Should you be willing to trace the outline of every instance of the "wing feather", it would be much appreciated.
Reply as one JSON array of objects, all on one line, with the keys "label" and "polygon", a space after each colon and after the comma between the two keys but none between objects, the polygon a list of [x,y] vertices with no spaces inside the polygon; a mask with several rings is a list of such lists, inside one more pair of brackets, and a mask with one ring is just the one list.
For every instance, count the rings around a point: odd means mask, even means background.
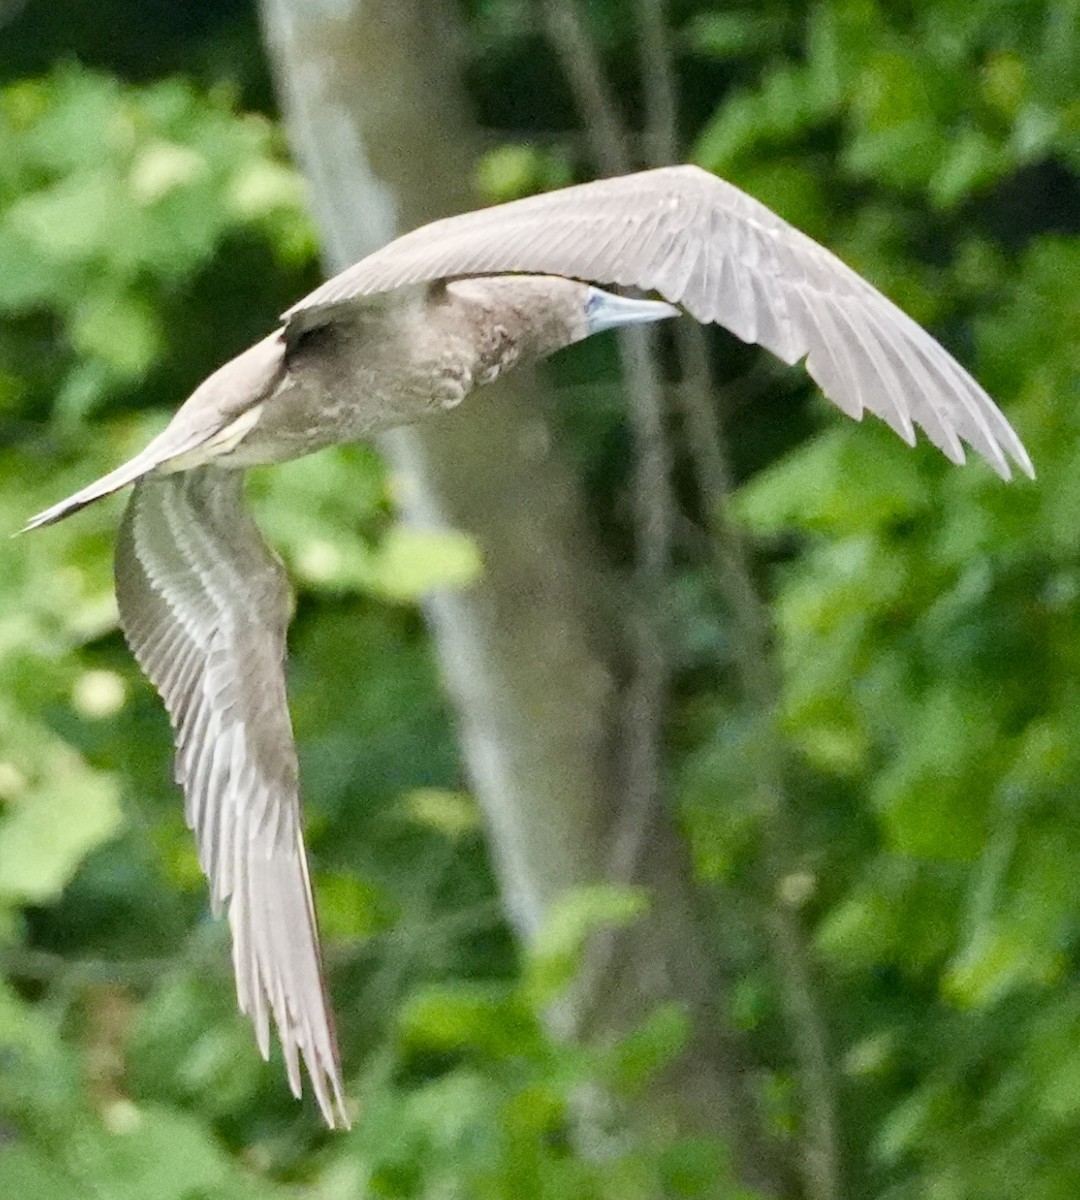
[{"label": "wing feather", "polygon": [[164,700],[176,733],[175,777],[185,790],[185,815],[194,832],[215,910],[228,903],[239,1006],[252,1017],[259,1049],[267,1057],[271,1017],[281,1039],[291,1089],[301,1093],[300,1062],[304,1063],[323,1114],[331,1126],[348,1124],[335,1032],[324,989],[315,911],[302,836],[296,757],[285,693],[284,666],[289,600],[283,569],[262,539],[242,500],[243,474],[205,467],[137,482],[123,520],[117,545],[116,576],[121,622],[133,652]]}]

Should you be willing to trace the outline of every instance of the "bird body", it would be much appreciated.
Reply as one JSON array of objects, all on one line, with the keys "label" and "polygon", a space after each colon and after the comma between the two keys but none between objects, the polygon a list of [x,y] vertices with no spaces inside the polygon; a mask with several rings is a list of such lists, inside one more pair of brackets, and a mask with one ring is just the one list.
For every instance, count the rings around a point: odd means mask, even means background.
[{"label": "bird body", "polygon": [[476,387],[487,384],[520,362],[538,359],[587,335],[583,283],[544,276],[505,276],[482,280],[441,281],[380,295],[357,303],[315,312],[286,324],[279,350],[287,367],[271,396],[262,404],[256,421],[231,448],[214,457],[224,465],[247,466],[280,461],[345,441],[353,441],[457,407]]},{"label": "bird body", "polygon": [[516,364],[541,358],[589,334],[585,310],[587,284],[558,277],[509,275],[480,280],[434,281],[302,313],[213,373],[180,408],[167,428],[133,460],[29,522],[28,529],[51,523],[150,472],[171,473],[209,464],[232,470],[287,461],[333,444],[354,441],[457,407],[474,388],[490,383]]},{"label": "bird body", "polygon": [[[695,167],[682,166],[595,182],[439,221],[405,235],[332,279],[283,314],[280,328],[215,372],[184,403],[166,429],[132,460],[29,521],[27,529],[49,524],[130,483],[136,484],[117,537],[116,577],[121,626],[137,659],[163,698],[176,734],[176,773],[216,910],[228,903],[239,1006],[251,1016],[265,1057],[271,1020],[282,1038],[291,1089],[300,1095],[302,1059],[328,1125],[348,1123],[332,1018],[324,990],[314,904],[304,850],[296,757],[283,680],[289,595],[283,567],[262,538],[243,501],[243,471],[443,414],[507,371],[609,327],[665,319],[682,310],[768,348],[789,364],[802,359],[827,396],[853,418],[874,411],[911,444],[917,424],[951,460],[963,463],[966,440],[1006,479],[1013,463],[1033,474],[1024,446],[989,396],[934,339],[841,261],[746,194]],[[592,285],[601,281],[658,292],[663,301],[623,298]]]}]

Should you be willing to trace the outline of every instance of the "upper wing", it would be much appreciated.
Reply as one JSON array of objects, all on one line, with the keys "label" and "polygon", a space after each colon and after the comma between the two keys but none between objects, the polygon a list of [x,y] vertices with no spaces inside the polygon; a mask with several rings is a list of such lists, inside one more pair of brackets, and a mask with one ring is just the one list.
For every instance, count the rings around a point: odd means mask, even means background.
[{"label": "upper wing", "polygon": [[286,320],[357,297],[445,277],[516,272],[557,275],[653,290],[704,322],[719,322],[743,340],[761,344],[789,364],[806,357],[808,371],[835,404],[854,418],[870,409],[912,444],[917,423],[953,462],[965,459],[959,438],[968,442],[1006,479],[1011,473],[1006,455],[1032,476],[1031,461],[1015,432],[983,389],[929,334],[838,258],[738,188],[694,166],[679,166],[597,181],[434,222],[396,240],[322,285],[285,314]]},{"label": "upper wing", "polygon": [[186,819],[196,835],[200,861],[208,877],[215,912],[228,900],[239,1005],[252,1016],[261,1053],[269,1055],[269,1015],[279,1030],[293,1093],[302,1093],[298,1056],[302,1055],[327,1124],[348,1124],[335,1034],[323,984],[315,911],[302,837],[297,762],[286,698],[284,668],[290,596],[282,567],[265,544],[243,501],[243,472],[207,467],[138,481],[126,510],[117,543],[116,584],[122,626],[132,651],[166,703],[176,735],[176,778],[184,787]]}]

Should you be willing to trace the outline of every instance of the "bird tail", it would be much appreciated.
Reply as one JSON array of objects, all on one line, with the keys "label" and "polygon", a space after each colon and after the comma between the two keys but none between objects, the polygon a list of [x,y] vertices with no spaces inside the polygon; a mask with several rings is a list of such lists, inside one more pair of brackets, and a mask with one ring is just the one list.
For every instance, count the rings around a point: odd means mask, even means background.
[{"label": "bird tail", "polygon": [[[198,464],[227,450],[257,421],[262,401],[273,392],[284,373],[285,347],[280,331],[276,331],[218,369],[195,390],[166,428],[135,457],[72,495],[31,518],[21,532],[52,524],[133,482],[157,468],[171,463],[174,471]],[[201,447],[206,451],[181,464],[177,460]]]},{"label": "bird tail", "polygon": [[204,440],[206,434],[200,434],[177,446],[175,438],[167,439],[168,429],[134,457],[99,479],[32,517],[20,532],[25,532],[58,522],[96,501],[117,491],[152,471],[167,461],[193,448]]}]

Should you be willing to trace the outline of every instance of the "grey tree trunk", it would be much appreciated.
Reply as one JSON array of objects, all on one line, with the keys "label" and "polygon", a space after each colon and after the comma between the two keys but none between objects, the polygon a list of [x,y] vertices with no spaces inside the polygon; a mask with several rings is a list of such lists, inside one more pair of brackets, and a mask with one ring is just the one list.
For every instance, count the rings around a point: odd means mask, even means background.
[{"label": "grey tree trunk", "polygon": [[[580,491],[553,443],[545,417],[548,406],[540,378],[523,372],[472,398],[452,419],[394,433],[383,445],[402,481],[403,506],[411,521],[467,531],[482,549],[486,573],[477,587],[435,596],[427,609],[473,785],[483,809],[508,911],[523,938],[535,934],[552,902],[569,888],[603,878],[618,825],[626,759],[621,695],[628,641],[610,579],[600,566],[583,517]],[[295,152],[309,180],[328,267],[337,271],[409,227],[477,205],[470,183],[477,141],[456,73],[454,29],[440,22],[441,6],[428,0],[261,0],[265,31]],[[652,894],[650,914],[614,941],[600,980],[580,1000],[575,1026],[601,1034],[619,1031],[667,999],[682,1001],[694,1019],[693,1045],[650,1097],[649,1117],[685,1131],[721,1131],[730,1138],[744,1182],[775,1196],[783,1190],[748,1087],[747,1071],[723,1025],[723,986],[697,906],[690,867],[670,814],[653,813],[638,879]]]}]

